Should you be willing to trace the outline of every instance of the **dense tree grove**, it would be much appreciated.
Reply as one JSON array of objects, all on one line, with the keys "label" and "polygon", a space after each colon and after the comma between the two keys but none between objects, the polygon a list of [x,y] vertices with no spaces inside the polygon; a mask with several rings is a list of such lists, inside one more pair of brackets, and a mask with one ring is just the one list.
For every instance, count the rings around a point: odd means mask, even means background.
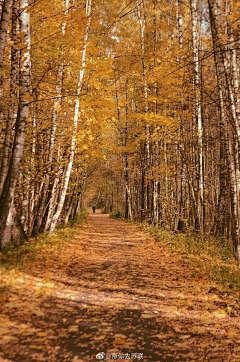
[{"label": "dense tree grove", "polygon": [[232,242],[235,258],[240,259],[240,169],[239,160],[240,138],[240,120],[239,67],[240,61],[239,36],[240,2],[233,0],[134,0],[130,1],[82,0],[48,1],[2,0],[0,31],[0,130],[0,243],[2,249],[12,240],[20,243],[44,231],[52,233],[57,225],[67,222],[76,215],[83,204],[95,204],[109,211],[121,211],[131,220],[145,220],[157,226],[174,230],[182,230],[188,227],[202,234],[226,235]]}]

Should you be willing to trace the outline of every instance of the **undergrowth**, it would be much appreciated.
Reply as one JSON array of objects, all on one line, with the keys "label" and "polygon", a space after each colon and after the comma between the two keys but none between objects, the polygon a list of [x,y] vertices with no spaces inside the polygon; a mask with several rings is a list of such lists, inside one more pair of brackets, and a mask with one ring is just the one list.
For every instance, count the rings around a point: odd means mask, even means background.
[{"label": "undergrowth", "polygon": [[62,225],[58,228],[55,229],[55,231],[52,235],[48,235],[46,232],[41,234],[35,238],[31,238],[26,242],[22,245],[13,244],[9,244],[8,248],[4,249],[0,254],[0,274],[6,270],[14,269],[23,270],[27,267],[27,263],[34,261],[40,254],[44,257],[45,252],[54,254],[54,252],[62,246],[68,243],[76,233],[76,231],[84,225],[88,212],[86,209],[82,209],[77,216],[66,225]]},{"label": "undergrowth", "polygon": [[103,214],[109,214],[109,211],[105,209],[102,209],[101,212]]},{"label": "undergrowth", "polygon": [[203,237],[199,235],[189,235],[184,233],[178,234],[173,234],[173,232],[168,231],[146,224],[142,224],[142,228],[154,236],[156,241],[169,246],[169,251],[173,253],[177,251],[183,254],[203,272],[207,272],[212,278],[223,285],[228,290],[235,293],[240,298],[240,263],[234,258],[232,248],[225,237],[218,238],[207,235]]},{"label": "undergrowth", "polygon": [[124,214],[123,214],[119,211],[115,211],[117,212],[113,212],[110,214],[110,218],[115,219],[124,219]]}]

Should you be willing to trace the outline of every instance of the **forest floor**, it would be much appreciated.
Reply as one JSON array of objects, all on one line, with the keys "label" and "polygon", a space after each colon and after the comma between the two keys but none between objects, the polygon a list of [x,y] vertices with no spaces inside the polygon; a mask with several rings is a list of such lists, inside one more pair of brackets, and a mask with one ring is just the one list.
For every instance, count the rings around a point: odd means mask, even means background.
[{"label": "forest floor", "polygon": [[72,238],[51,248],[51,243],[45,244],[37,255],[33,256],[30,252],[24,256],[26,263],[20,268],[8,268],[1,272],[0,295],[0,361],[60,361],[87,362],[99,360],[101,352],[106,361],[126,360],[131,361],[211,361],[215,362],[240,361],[240,317],[234,296],[223,296],[221,286],[211,281],[201,270],[196,268],[184,255],[171,251],[169,245],[157,243],[137,225],[111,219],[97,210],[96,214],[89,215],[87,224],[82,228],[75,228]]}]

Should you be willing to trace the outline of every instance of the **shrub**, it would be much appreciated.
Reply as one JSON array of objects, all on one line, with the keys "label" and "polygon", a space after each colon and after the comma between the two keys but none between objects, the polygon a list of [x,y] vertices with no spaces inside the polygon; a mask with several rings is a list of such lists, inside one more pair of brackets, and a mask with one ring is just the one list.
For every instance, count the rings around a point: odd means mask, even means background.
[{"label": "shrub", "polygon": [[115,211],[117,212],[113,212],[110,214],[110,218],[115,219],[124,219],[124,215],[119,211]]}]

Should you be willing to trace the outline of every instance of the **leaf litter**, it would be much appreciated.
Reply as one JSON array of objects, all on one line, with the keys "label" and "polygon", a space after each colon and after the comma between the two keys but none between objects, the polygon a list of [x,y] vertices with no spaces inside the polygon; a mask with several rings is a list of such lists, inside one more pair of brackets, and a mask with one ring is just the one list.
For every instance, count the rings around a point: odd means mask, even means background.
[{"label": "leaf litter", "polygon": [[108,215],[97,213],[88,216],[88,224],[81,229],[77,229],[75,235],[58,248],[51,248],[51,240],[33,261],[30,255],[25,255],[25,264],[23,268],[11,268],[2,272],[0,288],[5,292],[1,294],[0,315],[0,361],[77,361],[96,361],[96,354],[104,352],[109,361],[126,359],[130,361],[143,360],[148,362],[171,361],[240,361],[240,318],[237,304],[233,297],[221,295],[222,287],[211,281],[200,269],[196,269],[182,254],[170,253],[168,245],[156,244],[152,237],[140,230],[137,225],[109,219]]}]

